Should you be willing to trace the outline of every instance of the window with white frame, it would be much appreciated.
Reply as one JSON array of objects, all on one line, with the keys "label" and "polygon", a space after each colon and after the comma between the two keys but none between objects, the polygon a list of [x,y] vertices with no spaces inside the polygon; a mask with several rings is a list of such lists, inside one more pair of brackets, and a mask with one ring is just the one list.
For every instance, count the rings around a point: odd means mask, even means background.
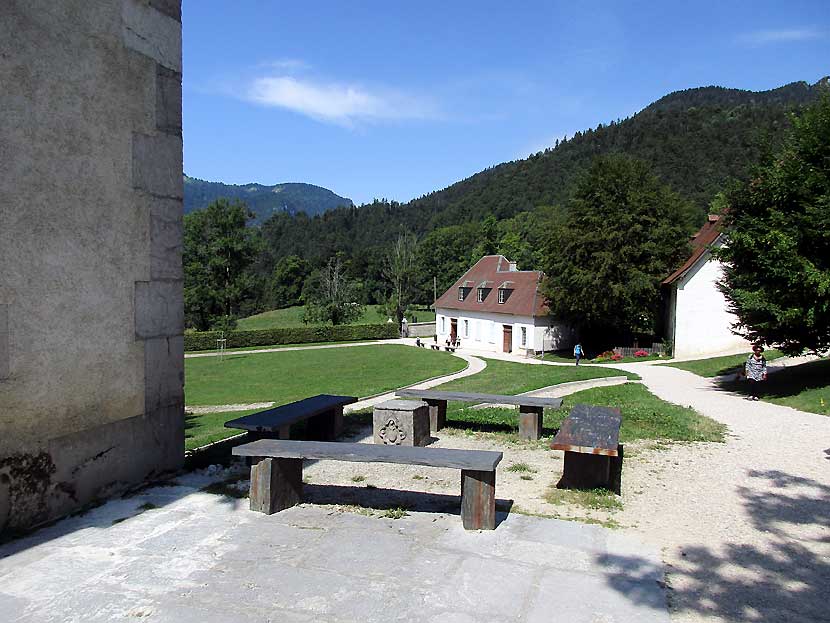
[{"label": "window with white frame", "polygon": [[484,298],[484,289],[482,288],[478,288],[477,291],[477,302],[479,303],[483,302]]},{"label": "window with white frame", "polygon": [[446,334],[446,317],[442,316],[440,318],[440,334]]},{"label": "window with white frame", "polygon": [[460,286],[459,291],[458,300],[460,301],[464,301],[465,295],[464,288]]},{"label": "window with white frame", "polygon": [[524,347],[527,345],[527,328],[525,327],[521,327],[521,346]]},{"label": "window with white frame", "polygon": [[497,323],[494,321],[490,321],[490,331],[489,342],[491,343],[495,343],[496,339],[497,329]]},{"label": "window with white frame", "polygon": [[465,338],[469,338],[470,333],[469,332],[469,320],[465,319],[464,322],[464,336]]},{"label": "window with white frame", "polygon": [[504,289],[499,289],[498,292],[498,303],[500,304],[504,304],[506,299],[506,290]]}]

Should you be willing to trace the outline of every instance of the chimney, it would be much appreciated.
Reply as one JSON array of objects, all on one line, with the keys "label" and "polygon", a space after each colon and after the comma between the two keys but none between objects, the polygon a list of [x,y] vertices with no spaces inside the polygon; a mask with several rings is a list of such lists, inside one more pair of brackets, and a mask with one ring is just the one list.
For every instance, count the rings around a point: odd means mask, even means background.
[{"label": "chimney", "polygon": [[510,261],[509,264],[509,272],[516,272],[517,270],[517,263],[514,261]]}]

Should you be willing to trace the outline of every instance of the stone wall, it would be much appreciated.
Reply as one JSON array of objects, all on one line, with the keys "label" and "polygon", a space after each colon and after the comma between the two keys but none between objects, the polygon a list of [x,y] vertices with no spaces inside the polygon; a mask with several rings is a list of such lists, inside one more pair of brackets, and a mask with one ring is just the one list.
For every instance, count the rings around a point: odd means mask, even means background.
[{"label": "stone wall", "polygon": [[0,535],[45,522],[160,473],[178,468],[183,460],[182,144],[181,131],[181,0],[6,0],[0,3],[0,229]]}]

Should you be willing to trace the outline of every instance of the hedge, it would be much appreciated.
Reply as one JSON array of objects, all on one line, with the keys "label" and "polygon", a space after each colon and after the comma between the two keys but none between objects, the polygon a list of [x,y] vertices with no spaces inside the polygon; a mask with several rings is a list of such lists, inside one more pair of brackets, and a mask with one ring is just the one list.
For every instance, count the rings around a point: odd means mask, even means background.
[{"label": "hedge", "polygon": [[[231,348],[324,342],[341,342],[361,340],[391,339],[399,337],[397,325],[393,323],[383,324],[322,326],[301,327],[225,332],[226,348]],[[184,351],[214,350],[222,333],[216,331],[187,333],[184,336]]]}]

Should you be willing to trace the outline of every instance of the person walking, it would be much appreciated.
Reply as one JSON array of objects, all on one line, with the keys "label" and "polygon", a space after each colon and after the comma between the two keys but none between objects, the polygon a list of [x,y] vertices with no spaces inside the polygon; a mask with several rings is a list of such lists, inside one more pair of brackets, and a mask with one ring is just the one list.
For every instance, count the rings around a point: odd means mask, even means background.
[{"label": "person walking", "polygon": [[767,362],[763,354],[764,348],[759,344],[753,345],[753,353],[750,354],[745,365],[745,374],[749,387],[750,396],[747,398],[758,402],[761,391],[761,383],[767,379]]},{"label": "person walking", "polygon": [[574,355],[576,362],[577,367],[579,364],[580,359],[584,356],[584,352],[580,343],[577,343],[574,348]]}]

